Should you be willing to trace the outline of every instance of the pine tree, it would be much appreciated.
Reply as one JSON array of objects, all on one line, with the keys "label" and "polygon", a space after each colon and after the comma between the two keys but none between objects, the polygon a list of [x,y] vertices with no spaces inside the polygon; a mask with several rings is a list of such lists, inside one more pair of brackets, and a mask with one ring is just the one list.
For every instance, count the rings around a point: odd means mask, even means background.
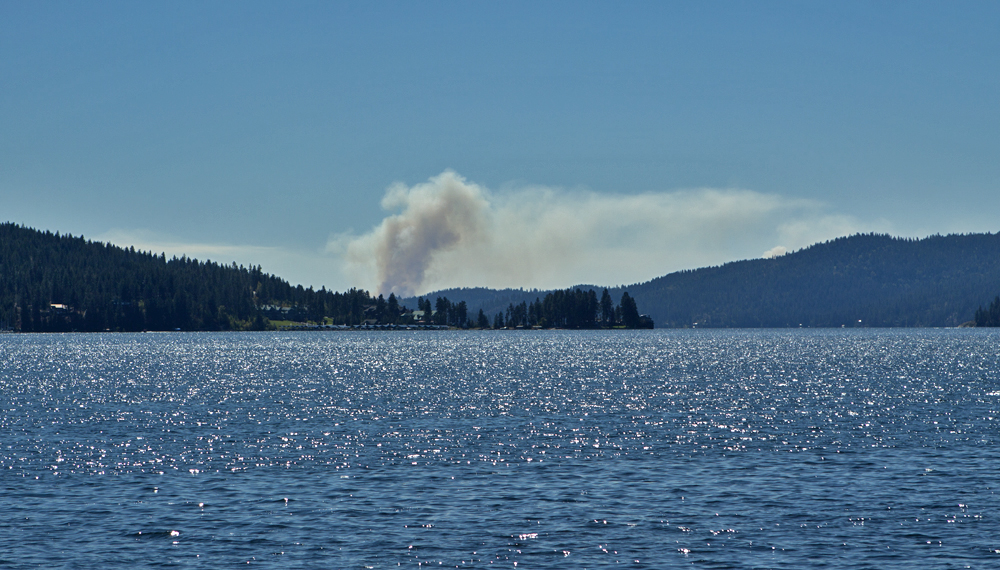
[{"label": "pine tree", "polygon": [[620,304],[622,316],[621,318],[625,328],[632,329],[638,328],[640,323],[639,315],[636,303],[627,292],[623,292],[622,298]]}]

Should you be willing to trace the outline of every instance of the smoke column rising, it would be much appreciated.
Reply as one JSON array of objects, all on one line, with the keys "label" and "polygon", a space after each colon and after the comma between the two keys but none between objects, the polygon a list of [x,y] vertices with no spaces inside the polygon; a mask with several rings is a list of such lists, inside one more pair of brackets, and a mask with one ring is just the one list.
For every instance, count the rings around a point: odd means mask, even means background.
[{"label": "smoke column rising", "polygon": [[823,240],[860,231],[885,230],[884,225],[857,222],[853,217],[828,213],[823,203],[740,189],[703,189],[635,194],[609,194],[535,186],[508,190],[496,195],[451,171],[447,171],[413,187],[397,183],[388,189],[381,205],[391,213],[367,234],[331,240],[327,250],[345,252],[346,270],[363,287],[377,286],[378,293],[408,296],[446,287],[559,288],[586,283],[609,286],[639,282],[676,271],[760,256],[763,250],[769,258]]},{"label": "smoke column rising", "polygon": [[483,240],[489,206],[484,190],[477,185],[469,183],[450,169],[422,184],[409,188],[402,184],[396,184],[390,187],[382,201],[382,207],[387,210],[403,210],[398,214],[389,216],[368,235],[348,245],[348,257],[356,263],[374,258],[380,293],[394,292],[404,295],[413,295],[424,282],[426,272],[435,255]]}]

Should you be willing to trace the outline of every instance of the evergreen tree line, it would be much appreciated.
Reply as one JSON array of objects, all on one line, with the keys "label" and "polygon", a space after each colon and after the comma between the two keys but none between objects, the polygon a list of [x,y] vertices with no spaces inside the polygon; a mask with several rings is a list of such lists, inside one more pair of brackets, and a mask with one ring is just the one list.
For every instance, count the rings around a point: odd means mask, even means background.
[{"label": "evergreen tree line", "polygon": [[[622,301],[609,309],[605,297],[586,287],[547,292],[501,291],[508,299],[483,311],[484,303],[440,299],[441,307],[422,299],[422,310],[440,324],[467,327],[532,327],[587,328],[644,326],[631,306],[637,301],[663,327],[902,326],[958,326],[973,317],[982,327],[997,322],[997,303],[983,310],[981,301],[994,295],[1000,278],[1000,234],[934,236],[918,240],[866,234],[828,241],[775,259],[757,259],[672,274],[630,287],[628,301],[622,289],[611,289],[610,294],[622,293]],[[254,266],[248,267],[158,255],[5,223],[0,225],[0,329],[31,331],[241,330],[267,328],[270,320],[286,320],[349,325],[407,323],[415,319],[398,298],[372,297],[367,291],[352,289],[342,293],[293,285]],[[475,291],[483,299],[489,298],[489,291]]]},{"label": "evergreen tree line", "polygon": [[660,327],[820,327],[863,326],[886,327],[958,326],[972,319],[978,306],[995,295],[1000,278],[1000,234],[937,235],[921,239],[899,238],[876,234],[860,234],[819,244],[773,259],[755,259],[670,274],[642,284],[628,286],[630,292]]},{"label": "evergreen tree line", "polygon": [[[215,262],[164,256],[66,235],[0,223],[0,329],[32,332],[180,330],[266,330],[273,321],[311,322],[343,325],[415,323],[416,317],[394,295],[373,297],[366,291],[353,288],[343,293],[292,285],[278,277],[263,272],[260,266],[221,265]],[[433,306],[429,299],[418,299],[418,307],[432,324],[460,327],[524,327],[597,328],[619,326],[634,328],[641,325],[635,301],[625,293],[619,306],[614,306],[606,289],[600,302],[593,291],[570,290],[549,292],[542,300],[510,306],[491,321],[482,313],[470,320],[467,302],[438,297]]]},{"label": "evergreen tree line", "polygon": [[[839,238],[771,259],[752,259],[668,274],[650,281],[609,290],[615,299],[626,290],[659,327],[896,327],[957,326],[972,320],[977,309],[995,296],[1000,282],[1000,233],[935,236],[919,239],[894,237],[877,234],[860,234]],[[530,303],[547,292],[512,289],[494,290],[476,288],[443,290],[431,294],[467,301],[471,315],[482,309],[490,317],[514,304]],[[578,285],[582,289],[602,290],[588,285]]]},{"label": "evergreen tree line", "polygon": [[538,297],[532,302],[510,303],[506,310],[495,313],[491,319],[481,308],[475,318],[470,320],[466,301],[453,303],[446,297],[437,297],[433,305],[429,299],[417,298],[417,306],[424,315],[433,315],[429,320],[435,324],[466,328],[494,329],[509,328],[557,328],[580,329],[621,328],[652,328],[652,320],[640,315],[635,301],[627,292],[623,292],[620,303],[615,305],[608,290],[604,289],[599,301],[595,290],[570,289],[548,292],[543,299]]},{"label": "evergreen tree line", "polygon": [[57,233],[43,232],[10,223],[0,224],[0,328],[24,332],[181,330],[260,330],[268,327],[268,319],[304,320],[352,325],[378,318],[392,323],[403,311],[394,296],[374,298],[366,291],[355,289],[342,293],[293,285],[275,276],[264,273],[261,268],[203,262],[185,257],[168,259],[162,254],[156,255]]},{"label": "evergreen tree line", "polygon": [[1000,327],[1000,296],[997,296],[985,311],[981,305],[976,311],[974,319],[976,327]]}]

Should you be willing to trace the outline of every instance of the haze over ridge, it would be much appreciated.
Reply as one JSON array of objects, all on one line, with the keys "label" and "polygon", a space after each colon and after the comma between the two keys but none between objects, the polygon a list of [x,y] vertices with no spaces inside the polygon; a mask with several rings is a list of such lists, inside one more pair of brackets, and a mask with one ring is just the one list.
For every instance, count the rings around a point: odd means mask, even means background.
[{"label": "haze over ridge", "polygon": [[[0,113],[0,219],[158,252],[257,265],[303,286],[420,292],[450,286],[562,287],[575,282],[630,283],[670,272],[787,251],[839,235],[875,231],[904,236],[995,231],[1000,157],[1000,3],[984,1],[789,3],[768,1],[726,6],[703,3],[446,3],[429,5],[324,3],[284,5],[248,0],[236,14],[227,4],[178,1],[167,3],[7,3],[0,16]],[[448,184],[457,194],[439,199]],[[446,213],[447,225],[429,222]]]},{"label": "haze over ridge", "polygon": [[381,203],[391,213],[379,225],[363,235],[342,234],[331,239],[327,249],[344,255],[356,280],[383,294],[409,296],[443,286],[557,288],[580,282],[614,284],[647,280],[707,260],[718,263],[749,257],[763,257],[879,226],[834,213],[820,201],[788,198],[741,189],[700,189],[606,196],[591,191],[529,186],[494,193],[448,169],[425,182],[408,187],[400,182],[389,187]]}]

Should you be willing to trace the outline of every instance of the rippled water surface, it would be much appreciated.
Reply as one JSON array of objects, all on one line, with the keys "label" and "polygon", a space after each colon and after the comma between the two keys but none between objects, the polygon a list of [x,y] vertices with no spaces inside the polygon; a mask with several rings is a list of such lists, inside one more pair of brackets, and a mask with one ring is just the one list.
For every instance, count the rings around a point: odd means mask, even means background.
[{"label": "rippled water surface", "polygon": [[787,331],[473,332],[1,335],[0,353],[0,567],[230,567],[245,564],[278,568],[500,567],[893,568],[1000,568],[1000,431],[1000,334],[982,330]]}]

